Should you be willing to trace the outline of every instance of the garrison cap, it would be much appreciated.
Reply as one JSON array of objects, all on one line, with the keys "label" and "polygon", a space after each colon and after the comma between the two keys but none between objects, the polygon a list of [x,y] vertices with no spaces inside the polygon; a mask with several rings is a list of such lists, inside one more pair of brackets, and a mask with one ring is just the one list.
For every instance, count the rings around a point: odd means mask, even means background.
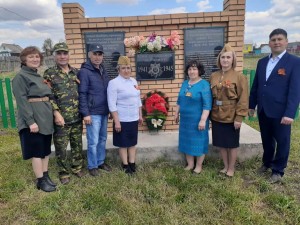
[{"label": "garrison cap", "polygon": [[64,42],[59,43],[55,44],[53,48],[53,52],[62,51],[69,52],[69,50],[67,44]]},{"label": "garrison cap", "polygon": [[120,56],[118,60],[118,65],[130,65],[130,59],[126,56]]}]

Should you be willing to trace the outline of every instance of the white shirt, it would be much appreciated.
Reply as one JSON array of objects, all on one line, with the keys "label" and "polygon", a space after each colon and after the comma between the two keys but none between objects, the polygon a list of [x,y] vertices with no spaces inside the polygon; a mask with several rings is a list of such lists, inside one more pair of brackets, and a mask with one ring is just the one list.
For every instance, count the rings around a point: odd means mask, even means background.
[{"label": "white shirt", "polygon": [[110,112],[118,112],[119,121],[124,122],[128,122],[137,121],[139,118],[139,109],[142,105],[140,95],[140,90],[137,89],[138,85],[137,86],[137,81],[133,78],[126,79],[120,75],[109,82],[107,92],[108,104]]},{"label": "white shirt", "polygon": [[267,81],[272,71],[275,67],[279,61],[286,52],[286,50],[279,55],[273,59],[271,54],[269,55],[269,59],[266,70],[266,79]]}]

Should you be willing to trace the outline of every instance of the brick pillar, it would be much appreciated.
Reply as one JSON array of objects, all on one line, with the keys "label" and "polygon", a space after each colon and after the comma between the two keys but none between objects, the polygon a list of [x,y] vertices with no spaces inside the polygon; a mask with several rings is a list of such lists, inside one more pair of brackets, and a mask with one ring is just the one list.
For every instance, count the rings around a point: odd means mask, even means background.
[{"label": "brick pillar", "polygon": [[237,56],[237,70],[242,71],[243,67],[243,53],[244,37],[245,15],[245,0],[224,0],[223,3],[223,8],[225,15],[227,12],[228,18],[228,33],[227,42],[235,49]]},{"label": "brick pillar", "polygon": [[62,9],[64,22],[64,26],[66,43],[67,43],[70,50],[70,63],[72,66],[79,67],[81,63],[86,59],[84,59],[83,42],[83,35],[81,29],[81,23],[86,22],[87,22],[87,19],[85,18],[85,14],[84,10],[80,4],[76,3],[63,3],[62,5]]}]

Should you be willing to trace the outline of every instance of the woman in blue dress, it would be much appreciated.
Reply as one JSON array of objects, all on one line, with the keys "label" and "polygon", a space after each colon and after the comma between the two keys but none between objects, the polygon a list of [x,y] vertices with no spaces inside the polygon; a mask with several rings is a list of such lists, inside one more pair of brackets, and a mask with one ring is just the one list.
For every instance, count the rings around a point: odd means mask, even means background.
[{"label": "woman in blue dress", "polygon": [[202,171],[202,164],[208,151],[209,137],[208,133],[209,127],[209,122],[208,118],[212,105],[212,98],[209,81],[208,82],[200,77],[205,73],[203,65],[194,59],[187,64],[185,71],[189,79],[184,81],[179,92],[175,114],[175,122],[179,124],[179,151],[185,154],[187,162],[186,170],[190,170],[198,174]]}]

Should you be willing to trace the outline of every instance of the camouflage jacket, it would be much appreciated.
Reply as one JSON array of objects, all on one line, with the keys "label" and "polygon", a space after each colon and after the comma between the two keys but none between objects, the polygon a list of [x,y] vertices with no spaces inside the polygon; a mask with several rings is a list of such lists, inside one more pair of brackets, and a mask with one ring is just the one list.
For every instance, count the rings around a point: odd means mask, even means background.
[{"label": "camouflage jacket", "polygon": [[48,69],[44,73],[44,78],[47,82],[48,86],[51,88],[53,95],[50,99],[51,104],[54,110],[56,110],[60,112],[64,119],[66,124],[71,124],[77,122],[81,120],[81,116],[79,112],[78,87],[79,79],[78,81],[77,76],[78,70],[74,68],[69,66],[70,70],[68,74],[60,69],[57,65]]}]

